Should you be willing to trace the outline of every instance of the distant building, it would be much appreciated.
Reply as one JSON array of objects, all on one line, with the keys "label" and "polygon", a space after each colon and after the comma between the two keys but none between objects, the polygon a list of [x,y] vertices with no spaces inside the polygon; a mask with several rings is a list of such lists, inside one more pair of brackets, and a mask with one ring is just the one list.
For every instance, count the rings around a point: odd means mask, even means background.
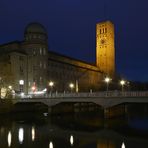
[{"label": "distant building", "polygon": [[[112,22],[106,21],[108,22],[98,23],[97,26],[96,49],[96,65],[89,64],[85,62],[59,54],[48,50],[48,36],[45,28],[41,24],[37,23],[32,23],[28,25],[25,29],[24,36],[24,41],[16,41],[0,45],[0,69],[5,66],[6,63],[10,73],[7,74],[10,75],[11,80],[4,85],[11,85],[15,91],[21,91],[27,93],[34,91],[40,91],[46,89],[44,88],[50,89],[49,82],[52,81],[55,83],[52,89],[55,91],[63,92],[70,91],[69,83],[74,83],[74,88],[75,92],[82,91],[98,90],[101,85],[102,85],[104,76],[108,75],[113,77],[115,69],[115,63],[114,40],[114,28]],[[4,79],[4,77],[8,76],[4,74],[4,70],[0,72],[0,78]],[[33,86],[35,90],[32,90]]]}]

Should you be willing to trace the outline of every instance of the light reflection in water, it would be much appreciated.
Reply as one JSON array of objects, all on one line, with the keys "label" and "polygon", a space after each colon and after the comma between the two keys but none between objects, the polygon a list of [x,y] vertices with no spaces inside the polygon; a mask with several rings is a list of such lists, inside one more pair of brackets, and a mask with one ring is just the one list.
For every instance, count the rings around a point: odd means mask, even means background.
[{"label": "light reflection in water", "polygon": [[18,136],[19,142],[21,144],[22,144],[24,139],[24,130],[25,129],[21,128],[20,127],[18,135],[19,134]]},{"label": "light reflection in water", "polygon": [[53,148],[53,143],[51,141],[49,144],[49,148]]},{"label": "light reflection in water", "polygon": [[73,146],[74,140],[74,138],[72,134],[70,137],[70,142],[71,146]]},{"label": "light reflection in water", "polygon": [[32,127],[32,132],[31,130],[32,136],[32,141],[36,140],[35,139],[35,127]]},{"label": "light reflection in water", "polygon": [[124,141],[121,146],[121,148],[125,148],[125,146]]},{"label": "light reflection in water", "polygon": [[8,147],[12,146],[11,145],[12,135],[10,130],[8,133],[8,139],[7,137],[8,141]]}]

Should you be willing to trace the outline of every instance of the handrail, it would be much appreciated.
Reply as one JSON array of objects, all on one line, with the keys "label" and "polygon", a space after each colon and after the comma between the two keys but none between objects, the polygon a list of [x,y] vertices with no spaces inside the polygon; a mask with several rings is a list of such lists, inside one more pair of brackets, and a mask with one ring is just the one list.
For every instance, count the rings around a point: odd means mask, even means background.
[{"label": "handrail", "polygon": [[[56,93],[40,95],[34,95],[29,97],[32,98],[42,98],[40,97],[45,98],[71,98],[69,97],[74,98],[91,98],[89,97],[94,98],[100,98],[104,97],[108,98],[113,97],[119,98],[117,97],[148,97],[148,91],[123,91],[125,92],[119,91],[107,91],[109,92],[103,91],[99,91],[101,92],[90,92],[92,93],[87,92],[73,93]],[[25,96],[24,97],[25,99]]]}]

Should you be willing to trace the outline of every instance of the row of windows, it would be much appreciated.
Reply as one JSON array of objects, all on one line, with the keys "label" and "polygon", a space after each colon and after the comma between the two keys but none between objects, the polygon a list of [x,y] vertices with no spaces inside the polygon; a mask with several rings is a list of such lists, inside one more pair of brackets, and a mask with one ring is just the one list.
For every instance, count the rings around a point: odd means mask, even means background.
[{"label": "row of windows", "polygon": [[107,48],[107,46],[100,46],[100,48]]},{"label": "row of windows", "polygon": [[38,51],[39,51],[39,55],[46,55],[46,48],[41,48],[40,46],[39,50],[37,49],[33,49],[33,53],[34,57],[36,55],[38,55]]},{"label": "row of windows", "polygon": [[35,35],[27,35],[26,38],[27,41],[33,39],[40,39],[45,40],[47,38],[45,36],[41,35],[37,35],[33,34]]},{"label": "row of windows", "polygon": [[101,28],[100,30],[100,34],[107,33],[107,28]]},{"label": "row of windows", "polygon": [[39,66],[40,64],[40,68],[42,68],[46,69],[46,62],[43,62],[41,60]]},{"label": "row of windows", "polygon": [[[40,60],[39,67],[42,68],[46,69],[47,68],[46,63],[47,62],[41,62]],[[36,71],[38,69],[38,65],[34,65],[33,67],[33,71]]]}]

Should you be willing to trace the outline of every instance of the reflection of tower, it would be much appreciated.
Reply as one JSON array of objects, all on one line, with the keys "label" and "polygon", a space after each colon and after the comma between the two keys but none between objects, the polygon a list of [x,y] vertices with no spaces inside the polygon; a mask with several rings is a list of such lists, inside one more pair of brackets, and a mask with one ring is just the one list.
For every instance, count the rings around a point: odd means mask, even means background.
[{"label": "reflection of tower", "polygon": [[98,141],[97,144],[97,148],[116,148],[116,146],[114,142],[110,140],[108,140],[102,139]]},{"label": "reflection of tower", "polygon": [[109,21],[105,21],[107,22],[102,22],[97,24],[96,29],[96,63],[97,67],[99,67],[101,71],[105,73],[106,75],[113,76],[115,71],[115,55],[114,38],[114,25]]}]

